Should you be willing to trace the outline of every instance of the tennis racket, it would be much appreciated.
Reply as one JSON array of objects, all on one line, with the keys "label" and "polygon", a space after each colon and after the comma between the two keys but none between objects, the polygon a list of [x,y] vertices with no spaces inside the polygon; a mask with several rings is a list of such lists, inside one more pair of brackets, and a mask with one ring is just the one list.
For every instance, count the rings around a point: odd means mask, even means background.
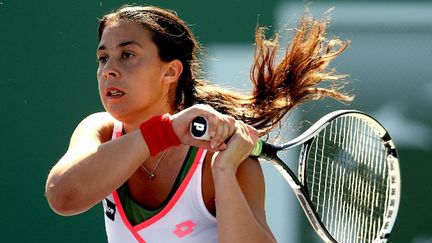
[{"label": "tennis racket", "polygon": [[[389,237],[396,218],[400,199],[400,178],[399,163],[396,148],[389,134],[381,124],[369,115],[356,110],[339,110],[328,114],[320,119],[302,134],[288,142],[277,145],[259,140],[252,151],[251,155],[267,160],[278,169],[293,190],[313,228],[325,242],[351,243],[356,242],[386,242]],[[298,177],[278,155],[278,152],[292,148],[301,145],[298,168]],[[207,135],[208,124],[205,118],[198,117],[191,123],[191,133],[193,137],[209,139]]]}]

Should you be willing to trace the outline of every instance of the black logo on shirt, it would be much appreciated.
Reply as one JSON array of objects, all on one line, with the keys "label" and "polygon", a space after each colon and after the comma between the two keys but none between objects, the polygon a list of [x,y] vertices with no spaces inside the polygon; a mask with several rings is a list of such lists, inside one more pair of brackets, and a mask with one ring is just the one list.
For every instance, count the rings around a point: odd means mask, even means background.
[{"label": "black logo on shirt", "polygon": [[114,221],[115,217],[116,207],[115,203],[112,202],[106,198],[103,201],[104,206],[105,210],[105,215],[110,219],[113,221]]}]

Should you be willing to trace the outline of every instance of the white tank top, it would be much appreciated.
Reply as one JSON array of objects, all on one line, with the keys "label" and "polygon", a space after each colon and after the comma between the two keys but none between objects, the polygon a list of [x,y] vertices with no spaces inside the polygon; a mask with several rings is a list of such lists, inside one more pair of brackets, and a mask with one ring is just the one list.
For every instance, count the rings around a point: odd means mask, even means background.
[{"label": "white tank top", "polygon": [[[105,225],[108,242],[113,243],[145,242],[150,243],[205,243],[217,242],[217,226],[216,219],[207,209],[203,201],[201,185],[202,169],[202,165],[207,150],[199,149],[196,154],[195,158],[191,167],[183,181],[173,196],[164,208],[158,213],[149,219],[137,225],[133,226],[128,220],[116,191],[110,194],[103,202]],[[113,131],[112,139],[119,138],[122,134],[122,123],[115,123]]]}]

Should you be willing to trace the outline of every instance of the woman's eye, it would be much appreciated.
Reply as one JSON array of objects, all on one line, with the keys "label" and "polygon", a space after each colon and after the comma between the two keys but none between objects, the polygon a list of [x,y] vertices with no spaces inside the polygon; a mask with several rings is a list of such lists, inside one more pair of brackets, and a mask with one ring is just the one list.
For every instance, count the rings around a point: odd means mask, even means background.
[{"label": "woman's eye", "polygon": [[98,59],[99,63],[106,63],[108,59],[108,57],[106,56],[99,56]]},{"label": "woman's eye", "polygon": [[129,52],[123,52],[122,55],[122,57],[127,59],[132,57],[135,55]]}]

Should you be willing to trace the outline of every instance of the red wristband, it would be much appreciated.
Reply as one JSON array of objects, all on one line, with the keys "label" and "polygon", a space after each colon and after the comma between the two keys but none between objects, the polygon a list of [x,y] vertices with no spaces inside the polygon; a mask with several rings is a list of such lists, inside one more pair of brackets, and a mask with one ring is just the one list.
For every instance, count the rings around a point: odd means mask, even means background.
[{"label": "red wristband", "polygon": [[140,125],[140,130],[143,137],[150,151],[150,155],[153,156],[166,149],[170,147],[180,145],[180,141],[174,131],[172,126],[172,122],[169,114],[163,114],[165,115],[157,116],[153,117]]}]

